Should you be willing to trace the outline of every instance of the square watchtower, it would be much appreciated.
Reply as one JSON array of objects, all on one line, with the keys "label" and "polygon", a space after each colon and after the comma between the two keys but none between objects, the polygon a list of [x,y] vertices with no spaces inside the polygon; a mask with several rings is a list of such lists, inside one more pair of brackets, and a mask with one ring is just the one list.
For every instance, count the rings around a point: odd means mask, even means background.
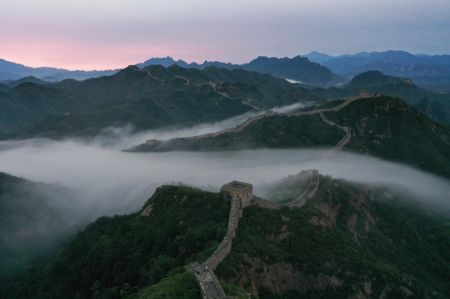
[{"label": "square watchtower", "polygon": [[233,181],[223,185],[222,190],[224,192],[231,196],[232,198],[236,198],[240,199],[242,207],[243,208],[249,206],[251,201],[253,197],[253,188],[252,184],[247,183],[238,181]]}]

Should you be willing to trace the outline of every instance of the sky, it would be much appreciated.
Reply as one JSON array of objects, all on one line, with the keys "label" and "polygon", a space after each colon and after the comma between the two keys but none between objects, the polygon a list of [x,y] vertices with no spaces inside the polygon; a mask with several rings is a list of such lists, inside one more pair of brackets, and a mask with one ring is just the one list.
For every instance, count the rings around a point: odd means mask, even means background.
[{"label": "sky", "polygon": [[361,51],[379,51],[391,49],[404,50],[415,53],[450,54],[450,0],[230,0],[13,0],[0,0],[0,58],[32,66],[51,66],[72,69],[111,69],[141,62],[151,57],[171,56],[189,61],[217,60],[238,63],[246,62],[260,55],[283,57],[290,57],[315,50],[331,54],[355,53]]}]

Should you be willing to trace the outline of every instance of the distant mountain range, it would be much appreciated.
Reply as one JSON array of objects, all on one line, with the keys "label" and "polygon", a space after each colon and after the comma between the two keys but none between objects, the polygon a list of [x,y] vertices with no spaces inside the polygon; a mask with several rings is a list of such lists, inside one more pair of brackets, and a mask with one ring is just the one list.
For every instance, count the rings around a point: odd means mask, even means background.
[{"label": "distant mountain range", "polygon": [[[385,51],[383,52],[363,52],[355,54],[347,54],[335,56],[314,52],[301,56],[279,58],[260,56],[247,63],[239,64],[228,63],[217,61],[206,61],[202,63],[189,63],[183,60],[177,60],[171,57],[153,58],[135,65],[141,68],[152,65],[160,65],[167,67],[175,64],[185,68],[205,69],[211,66],[228,69],[241,69],[269,74],[278,77],[309,85],[325,87],[341,85],[347,82],[353,76],[366,71],[377,70],[389,75],[412,79],[415,83],[424,88],[440,91],[450,91],[450,55],[430,55],[420,54],[414,55],[404,51]],[[77,71],[72,71],[64,69],[48,67],[34,68],[0,59],[0,81],[7,82],[31,76],[47,81],[53,82],[68,79],[82,80],[116,73],[119,70]]]},{"label": "distant mountain range", "polygon": [[43,136],[55,138],[71,136],[94,136],[107,127],[131,125],[137,130],[143,130],[172,125],[192,125],[203,122],[216,121],[250,111],[259,111],[298,102],[321,102],[357,96],[363,89],[372,94],[383,94],[400,98],[440,123],[450,123],[450,94],[434,93],[417,87],[408,79],[388,76],[376,71],[367,72],[354,77],[350,83],[341,87],[323,88],[306,88],[269,75],[237,69],[229,70],[221,68],[211,67],[205,69],[185,68],[174,65],[166,68],[160,65],[151,65],[142,69],[135,66],[131,66],[113,75],[83,81],[67,80],[56,83],[49,83],[33,77],[27,77],[0,87],[0,139]]},{"label": "distant mountain range", "polygon": [[73,79],[82,80],[94,77],[109,75],[113,74],[116,71],[112,70],[88,71],[77,70],[73,71],[65,69],[49,67],[39,67],[35,68],[12,62],[0,59],[0,81],[11,81],[20,79],[26,77],[32,76],[46,81],[60,81],[66,79]]},{"label": "distant mountain range", "polygon": [[188,63],[182,60],[175,60],[171,57],[159,58],[153,58],[148,60],[143,63],[136,65],[142,68],[151,65],[162,65],[166,67],[175,64],[185,68],[194,68],[201,69],[209,67],[216,67],[228,69],[241,69],[263,73],[267,73],[277,77],[288,79],[307,84],[322,86],[327,86],[339,84],[344,80],[341,77],[335,74],[327,68],[317,63],[311,62],[307,57],[298,56],[291,58],[281,58],[261,56],[249,62],[242,64],[234,64],[215,61],[206,61],[201,64],[195,63]]},{"label": "distant mountain range", "polygon": [[[261,56],[245,64],[234,64],[215,61],[206,61],[200,64],[194,62],[188,63],[182,60],[176,60],[170,57],[160,58],[152,58],[142,63],[137,64],[138,68],[143,68],[153,65],[161,65],[165,67],[176,65],[186,68],[204,69],[210,67],[217,67],[227,69],[241,69],[263,73],[267,73],[277,77],[291,80],[302,83],[319,86],[327,86],[336,85],[342,82],[343,78],[335,74],[326,67],[314,62],[309,61],[308,58],[298,56],[291,58],[286,58],[265,57]],[[34,77],[46,81],[52,82],[70,79],[82,80],[101,76],[112,75],[119,70],[83,71],[73,71],[62,69],[46,67],[34,68],[11,62],[4,60],[0,60],[0,80],[5,84],[27,77]]]},{"label": "distant mountain range", "polygon": [[[279,59],[262,57],[240,67],[218,62],[191,64],[168,57],[151,60],[137,66],[130,66],[111,75],[79,81],[71,79],[55,82],[39,77],[27,76],[0,84],[0,139],[48,137],[95,136],[107,127],[131,124],[137,130],[173,126],[184,127],[199,123],[212,122],[253,111],[261,112],[237,127],[202,135],[164,140],[151,140],[119,155],[107,155],[105,159],[121,159],[122,155],[136,156],[136,162],[168,181],[176,181],[161,170],[169,167],[155,159],[144,160],[144,152],[193,151],[200,164],[201,151],[227,151],[224,164],[212,164],[211,173],[220,175],[225,164],[230,174],[254,184],[256,195],[243,211],[243,199],[229,199],[226,191],[210,192],[182,185],[159,187],[142,207],[131,214],[102,217],[82,228],[94,209],[80,201],[86,193],[62,185],[36,182],[0,172],[0,298],[69,298],[186,299],[203,298],[197,279],[211,292],[211,281],[218,283],[229,298],[284,298],[450,298],[450,243],[447,189],[439,190],[450,176],[450,109],[448,93],[431,92],[416,85],[412,80],[372,70],[356,74],[343,86],[326,88],[291,84],[285,78],[305,82],[299,77],[308,76],[324,87],[340,78],[326,68],[301,57]],[[317,161],[322,168],[340,150],[405,164],[413,175],[401,177],[397,182],[408,181],[427,191],[420,195],[400,186],[383,186],[381,176],[393,177],[402,173],[385,167],[376,177],[369,172],[362,175],[371,183],[354,183],[312,171],[310,179],[294,174],[267,185],[270,176],[275,177],[281,171],[261,167],[264,158],[278,155],[268,151],[243,168],[234,168],[237,150],[249,150],[245,157],[255,155],[256,149],[308,149],[327,148]],[[74,162],[58,167],[58,160],[45,167],[21,159],[19,154],[5,157],[32,169],[35,174],[70,170]],[[195,274],[184,268],[196,261],[204,261],[215,252],[226,256],[215,269],[209,266],[195,267]],[[275,106],[314,103],[284,114],[271,111]],[[64,141],[64,147],[74,159],[84,159],[89,155]],[[113,176],[121,180],[133,180],[132,167],[116,170]],[[98,192],[112,181],[106,178],[85,202],[100,202]],[[189,164],[182,162],[177,170],[195,177],[202,168],[189,170]],[[102,205],[128,201],[127,196],[107,197]],[[320,53],[310,53],[311,57],[326,63],[336,58]],[[357,160],[349,163],[336,156],[344,171],[352,171]],[[260,184],[271,190],[263,194],[251,175],[260,172]],[[82,169],[99,177],[95,164],[90,165],[91,157]],[[432,173],[430,180],[420,178],[412,168]],[[442,201],[434,207],[432,191],[442,192]],[[67,171],[70,180],[77,180],[76,172]],[[47,155],[52,158],[59,153],[52,148]],[[294,197],[296,205],[279,206],[291,202]],[[105,172],[113,172],[116,168],[107,167]],[[198,176],[202,186],[209,184]],[[307,160],[304,166],[318,163]],[[34,155],[34,150],[21,155]],[[258,196],[276,202],[269,203]]]},{"label": "distant mountain range", "polygon": [[389,75],[412,79],[419,86],[431,89],[450,91],[450,55],[430,55],[420,54],[416,55],[403,51],[386,51],[384,52],[363,52],[355,54],[348,54],[336,56],[332,56],[317,52],[312,52],[305,55],[310,61],[320,63],[339,75],[348,75],[352,76],[366,71],[377,70]]},{"label": "distant mountain range", "polygon": [[312,90],[315,95],[322,98],[333,99],[353,96],[357,96],[361,90],[365,90],[372,94],[383,94],[403,99],[406,102],[429,116],[434,120],[443,123],[450,124],[450,93],[438,93],[426,90],[415,85],[411,79],[389,76],[377,71],[369,71],[355,76],[349,83],[339,88],[327,88],[329,89],[317,88]]}]

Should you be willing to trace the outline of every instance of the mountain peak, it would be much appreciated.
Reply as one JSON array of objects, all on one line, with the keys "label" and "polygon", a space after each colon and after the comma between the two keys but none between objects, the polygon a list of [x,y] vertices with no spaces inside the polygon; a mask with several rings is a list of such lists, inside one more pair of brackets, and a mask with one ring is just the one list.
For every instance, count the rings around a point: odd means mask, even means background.
[{"label": "mountain peak", "polygon": [[138,72],[143,71],[140,68],[135,65],[130,65],[125,68],[119,71],[117,74],[124,74]]},{"label": "mountain peak", "polygon": [[27,76],[22,78],[21,79],[10,82],[8,85],[12,86],[16,86],[21,84],[24,83],[28,83],[45,84],[49,82],[42,80],[34,76]]},{"label": "mountain peak", "polygon": [[143,68],[152,65],[160,65],[164,67],[169,67],[175,64],[179,65],[183,67],[187,67],[190,65],[183,60],[176,60],[169,56],[165,56],[167,57],[159,57],[151,58],[142,63],[136,65],[141,68]]},{"label": "mountain peak", "polygon": [[259,72],[268,73],[278,77],[296,80],[311,84],[326,84],[338,77],[331,71],[328,68],[311,61],[306,57],[305,57],[299,55],[292,58],[286,57],[282,58],[259,56],[259,57],[242,66],[246,69]]},{"label": "mountain peak", "polygon": [[330,55],[315,51],[313,51],[303,56],[309,59],[310,61],[318,63],[322,63],[329,60],[333,58],[333,56],[330,56]]},{"label": "mountain peak", "polygon": [[412,85],[412,80],[408,79],[392,76],[387,75],[381,72],[376,70],[371,70],[373,71],[368,71],[355,76],[348,84],[347,87],[356,88],[366,88],[370,86],[377,85],[405,84]]}]

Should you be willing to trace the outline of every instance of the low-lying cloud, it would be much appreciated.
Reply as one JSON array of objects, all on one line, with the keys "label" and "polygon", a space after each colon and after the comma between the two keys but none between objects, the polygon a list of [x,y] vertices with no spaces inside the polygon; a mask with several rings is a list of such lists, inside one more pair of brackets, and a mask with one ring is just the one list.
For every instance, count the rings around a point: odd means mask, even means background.
[{"label": "low-lying cloud", "polygon": [[33,180],[51,183],[58,183],[76,190],[83,195],[80,199],[84,204],[92,207],[98,214],[125,213],[138,209],[156,186],[172,182],[179,182],[218,190],[222,184],[235,179],[251,182],[257,186],[272,182],[305,169],[316,168],[322,174],[357,182],[373,184],[396,185],[412,191],[426,200],[444,202],[450,193],[450,184],[448,180],[402,165],[370,157],[344,152],[332,153],[328,150],[256,150],[206,153],[186,152],[154,153],[133,153],[123,152],[93,144],[80,143],[75,141],[36,141],[16,143],[16,147],[8,147],[0,152],[1,171]]},{"label": "low-lying cloud", "polygon": [[[346,152],[334,152],[327,149],[293,150],[278,150],[270,149],[220,152],[202,152],[136,153],[124,152],[120,150],[150,139],[167,139],[179,137],[185,137],[214,132],[238,125],[257,113],[249,113],[220,122],[181,129],[163,130],[156,130],[135,134],[131,134],[129,129],[110,129],[108,134],[89,140],[70,140],[56,141],[41,139],[0,142],[0,171],[31,180],[48,183],[57,183],[73,191],[60,191],[53,194],[46,193],[44,210],[52,210],[52,215],[59,214],[59,219],[44,219],[54,216],[41,214],[30,221],[21,223],[15,222],[16,229],[8,234],[8,248],[19,253],[20,245],[29,239],[24,232],[33,235],[37,244],[41,240],[61,240],[63,232],[68,232],[102,215],[124,214],[137,211],[152,194],[158,185],[181,182],[217,192],[223,184],[232,180],[241,180],[254,184],[256,194],[264,195],[264,186],[305,169],[318,169],[321,174],[344,179],[355,182],[400,187],[409,191],[425,202],[450,209],[450,182],[446,179],[407,166],[370,157]],[[288,107],[280,107],[282,113],[299,108],[303,105],[295,104]],[[25,203],[23,207],[25,213],[30,211]]]},{"label": "low-lying cloud", "polygon": [[[132,134],[132,128],[112,128],[105,130],[104,134],[89,140],[74,139],[59,141],[40,139],[0,142],[0,171],[23,177],[27,179],[49,183],[58,183],[78,191],[79,207],[88,206],[92,217],[105,214],[126,213],[138,209],[158,185],[173,182],[179,182],[218,190],[225,182],[236,179],[250,182],[257,186],[272,182],[305,169],[316,168],[320,173],[356,182],[372,184],[395,185],[409,190],[427,200],[449,204],[450,184],[447,180],[404,165],[381,160],[376,158],[344,152],[333,152],[327,149],[305,150],[271,150],[267,149],[229,152],[200,153],[190,152],[150,153],[132,153],[120,151],[150,139],[167,140],[173,138],[188,137],[215,132],[236,126],[264,112],[250,112],[217,122],[202,124],[187,128],[157,129]],[[274,108],[272,110],[279,113],[287,113],[312,104],[301,102]]]},{"label": "low-lying cloud", "polygon": [[[240,125],[250,118],[258,116],[265,113],[264,111],[252,111],[220,121],[201,124],[190,127],[181,128],[177,127],[157,129],[133,133],[133,127],[118,127],[108,128],[103,131],[101,135],[89,140],[90,144],[95,143],[115,149],[126,149],[144,142],[151,139],[166,140],[177,138],[183,138],[217,132]],[[271,109],[273,111],[279,113],[287,113],[316,104],[313,102],[298,102],[284,106],[278,106]],[[80,140],[78,142],[84,142],[86,141]]]}]

